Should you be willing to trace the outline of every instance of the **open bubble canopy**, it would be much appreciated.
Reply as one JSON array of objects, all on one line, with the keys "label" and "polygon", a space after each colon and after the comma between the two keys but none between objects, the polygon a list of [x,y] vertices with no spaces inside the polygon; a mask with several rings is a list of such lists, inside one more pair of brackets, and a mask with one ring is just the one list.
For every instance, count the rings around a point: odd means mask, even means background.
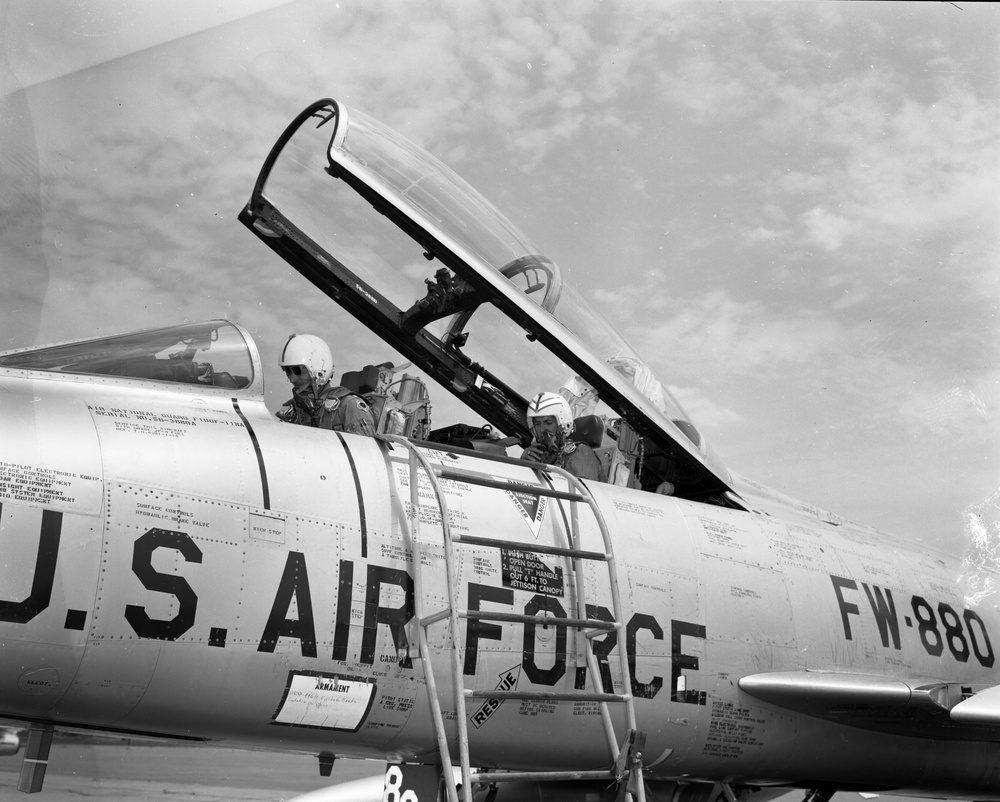
[{"label": "open bubble canopy", "polygon": [[328,98],[306,108],[279,137],[264,164],[241,220],[278,254],[398,351],[406,355],[503,433],[530,440],[525,414],[527,400],[539,391],[563,389],[580,415],[594,413],[621,420],[616,432],[635,436],[639,455],[637,485],[649,489],[670,480],[678,496],[733,505],[730,475],[662,382],[615,328],[565,280],[558,266],[543,254],[492,204],[436,158],[371,117]]}]

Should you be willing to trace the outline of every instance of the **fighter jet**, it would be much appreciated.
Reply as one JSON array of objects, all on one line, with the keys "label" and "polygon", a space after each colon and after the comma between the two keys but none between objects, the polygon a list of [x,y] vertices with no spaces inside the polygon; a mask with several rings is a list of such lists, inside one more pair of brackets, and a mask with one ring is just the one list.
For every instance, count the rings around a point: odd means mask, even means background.
[{"label": "fighter jet", "polygon": [[[283,423],[265,406],[261,361],[252,336],[235,322],[216,320],[0,353],[0,548],[5,556],[0,594],[0,719],[28,732],[20,790],[41,790],[52,732],[64,728],[315,754],[325,774],[338,756],[384,759],[383,800],[578,799],[764,800],[798,787],[810,802],[828,800],[837,790],[983,799],[1000,799],[1000,703],[992,641],[1000,626],[995,609],[968,604],[957,582],[959,561],[788,498],[727,469],[660,378],[550,260],[480,194],[423,149],[356,108],[323,98],[296,116],[268,154],[240,220],[267,246],[414,366],[354,365],[338,381],[371,405],[379,434],[369,437]],[[519,458],[533,436],[526,415],[529,399],[541,390],[561,393],[575,416],[566,443],[585,443],[599,456],[606,481],[582,480],[558,466]],[[464,417],[431,420],[447,395]]]}]

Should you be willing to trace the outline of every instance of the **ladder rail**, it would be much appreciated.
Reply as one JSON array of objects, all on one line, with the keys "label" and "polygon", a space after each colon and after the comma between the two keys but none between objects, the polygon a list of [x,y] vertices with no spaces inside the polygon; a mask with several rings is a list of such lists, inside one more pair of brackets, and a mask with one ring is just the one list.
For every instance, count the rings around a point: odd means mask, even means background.
[{"label": "ladder rail", "polygon": [[[605,691],[600,671],[599,663],[595,655],[591,638],[592,632],[577,631],[576,646],[578,655],[582,652],[586,668],[590,678],[590,682],[597,691]],[[599,705],[599,712],[611,756],[612,765],[618,762],[620,751],[614,726],[607,703],[602,701]],[[574,574],[576,579],[577,603],[578,616],[588,617],[586,606],[586,582],[581,558],[575,558],[574,563]],[[620,642],[622,634],[620,622],[616,618],[610,630],[616,632]],[[616,617],[613,612],[612,617]]]},{"label": "ladder rail", "polygon": [[[461,657],[459,621],[454,604],[455,586],[453,555],[447,505],[437,477],[425,456],[402,436],[385,435],[386,439],[405,447],[409,455],[411,501],[414,522],[419,526],[419,493],[417,467],[423,468],[433,489],[441,514],[447,592],[449,601],[449,621],[452,641],[451,664],[458,735],[459,758],[462,781],[462,795],[464,802],[472,802],[472,780],[467,733],[464,723],[466,716],[465,697],[461,671]],[[414,612],[418,622],[418,642],[423,645],[424,674],[428,681],[427,685],[445,777],[452,777],[453,771],[438,694],[428,647],[425,625],[419,623],[421,618],[416,609],[417,585],[415,580]],[[450,802],[458,802],[457,790],[449,779],[444,783]],[[420,564],[414,555],[414,576],[420,574]]]},{"label": "ladder rail", "polygon": [[[561,468],[556,468],[557,472],[573,485],[580,489],[598,524],[607,556],[606,563],[612,600],[612,612],[616,622],[623,622],[623,611],[618,581],[617,564],[610,532],[603,514],[586,485],[574,475]],[[637,729],[631,685],[631,675],[624,642],[619,642],[618,646],[619,666],[622,678],[622,683],[629,700],[626,705],[628,729]],[[619,635],[624,636],[623,630]]]},{"label": "ladder rail", "polygon": [[[382,439],[405,448],[409,456],[411,504],[413,508],[411,531],[419,531],[418,469],[422,468],[428,477],[440,512],[448,601],[447,609],[425,617],[423,611],[422,584],[418,584],[420,565],[416,539],[411,536],[414,547],[415,616],[418,622],[418,640],[444,769],[451,773],[451,761],[427,641],[426,626],[448,618],[452,637],[451,662],[464,802],[472,802],[471,789],[475,776],[471,774],[465,698],[498,697],[498,691],[469,691],[464,688],[461,660],[459,619],[503,616],[502,620],[535,620],[540,617],[457,610],[454,546],[459,543],[552,554],[571,558],[575,583],[578,619],[545,618],[541,623],[577,628],[577,649],[582,643],[587,669],[597,691],[556,693],[505,692],[505,697],[588,701],[598,704],[614,765],[620,760],[620,750],[607,702],[624,703],[628,733],[634,733],[637,728],[629,665],[625,648],[623,614],[612,540],[604,516],[589,489],[580,479],[559,466],[527,463],[537,473],[561,476],[572,492],[560,491],[551,486],[503,483],[460,470],[437,468],[408,439],[394,435],[379,435]],[[554,546],[532,547],[527,544],[451,534],[447,502],[438,479],[452,479],[495,489],[511,490],[570,502],[569,548]],[[587,616],[583,560],[605,561],[611,595],[613,622],[598,621]],[[591,639],[597,632],[610,630],[618,633],[618,654],[623,694],[605,693]],[[581,550],[577,503],[586,503],[598,525],[604,546],[604,553]],[[642,762],[635,759],[634,764],[638,802],[645,802]],[[459,802],[452,783],[446,783],[449,802]],[[537,777],[552,775],[542,771]]]},{"label": "ladder rail", "polygon": [[[586,610],[587,586],[583,563],[593,553],[581,550],[580,521],[577,504],[574,499],[570,504],[570,515],[568,523],[563,511],[563,522],[568,525],[568,535],[571,545],[572,569],[575,585],[577,616],[583,620],[591,619]],[[600,696],[604,691],[591,639],[595,632],[621,630],[618,613],[611,616],[616,619],[610,626],[592,627],[587,633],[577,629],[574,640],[578,661],[582,651],[583,662],[592,686]],[[599,698],[597,702],[599,715],[613,766],[618,762],[620,752],[607,698]],[[606,541],[604,553],[594,558],[606,562],[610,557],[609,546]],[[623,698],[615,698],[616,702],[629,702]],[[617,579],[609,574],[609,581],[613,583]],[[551,485],[551,478],[546,475],[546,481]],[[589,497],[589,490],[584,488],[583,492]],[[581,500],[585,500],[585,495],[577,494]],[[573,487],[572,483],[568,481],[567,487]]]},{"label": "ladder rail", "polygon": [[[608,524],[590,489],[576,476],[557,465],[546,465],[545,470],[565,479],[568,487],[574,488],[593,513],[604,544],[605,558],[611,595],[612,616],[618,625],[618,664],[621,671],[627,731],[632,732],[637,730],[634,701],[632,694],[632,678],[624,643],[624,620],[622,614],[621,594],[618,589],[618,567]],[[600,702],[601,718],[614,761],[619,759],[620,751],[610,713],[606,702]],[[582,618],[587,618],[583,565],[574,565],[577,586],[576,593],[578,613]],[[595,687],[603,690],[597,661],[590,639],[586,638],[585,648],[587,667]],[[645,785],[642,776],[642,763],[636,763],[638,802],[646,802]],[[579,549],[580,544],[577,538],[579,521],[575,504],[571,510],[574,546]]]}]

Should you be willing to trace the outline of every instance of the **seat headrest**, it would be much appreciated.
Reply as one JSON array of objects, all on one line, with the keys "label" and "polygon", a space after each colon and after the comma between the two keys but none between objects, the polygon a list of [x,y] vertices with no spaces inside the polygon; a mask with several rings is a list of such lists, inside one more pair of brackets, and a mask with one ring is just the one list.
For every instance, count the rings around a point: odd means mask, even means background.
[{"label": "seat headrest", "polygon": [[574,442],[587,444],[593,448],[598,448],[603,445],[605,426],[604,420],[600,417],[595,415],[589,415],[574,419],[574,428],[570,433],[568,439]]}]

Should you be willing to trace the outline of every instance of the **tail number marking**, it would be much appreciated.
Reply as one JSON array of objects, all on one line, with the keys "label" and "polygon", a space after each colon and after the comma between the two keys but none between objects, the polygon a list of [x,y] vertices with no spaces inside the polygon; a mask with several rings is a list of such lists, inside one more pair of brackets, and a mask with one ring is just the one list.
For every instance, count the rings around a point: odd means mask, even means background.
[{"label": "tail number marking", "polygon": [[[935,606],[921,595],[913,595],[910,600],[912,616],[904,615],[903,622],[908,629],[916,628],[921,643],[927,654],[936,657],[942,656],[946,648],[956,661],[966,664],[972,654],[983,667],[990,668],[994,665],[995,657],[989,634],[982,618],[973,609],[964,609],[961,614],[945,601]],[[901,650],[900,621],[891,590],[862,582],[862,587],[878,629],[883,647]],[[853,640],[851,617],[861,615],[860,607],[853,599],[861,599],[857,582],[851,579],[831,575],[846,640]]]}]

